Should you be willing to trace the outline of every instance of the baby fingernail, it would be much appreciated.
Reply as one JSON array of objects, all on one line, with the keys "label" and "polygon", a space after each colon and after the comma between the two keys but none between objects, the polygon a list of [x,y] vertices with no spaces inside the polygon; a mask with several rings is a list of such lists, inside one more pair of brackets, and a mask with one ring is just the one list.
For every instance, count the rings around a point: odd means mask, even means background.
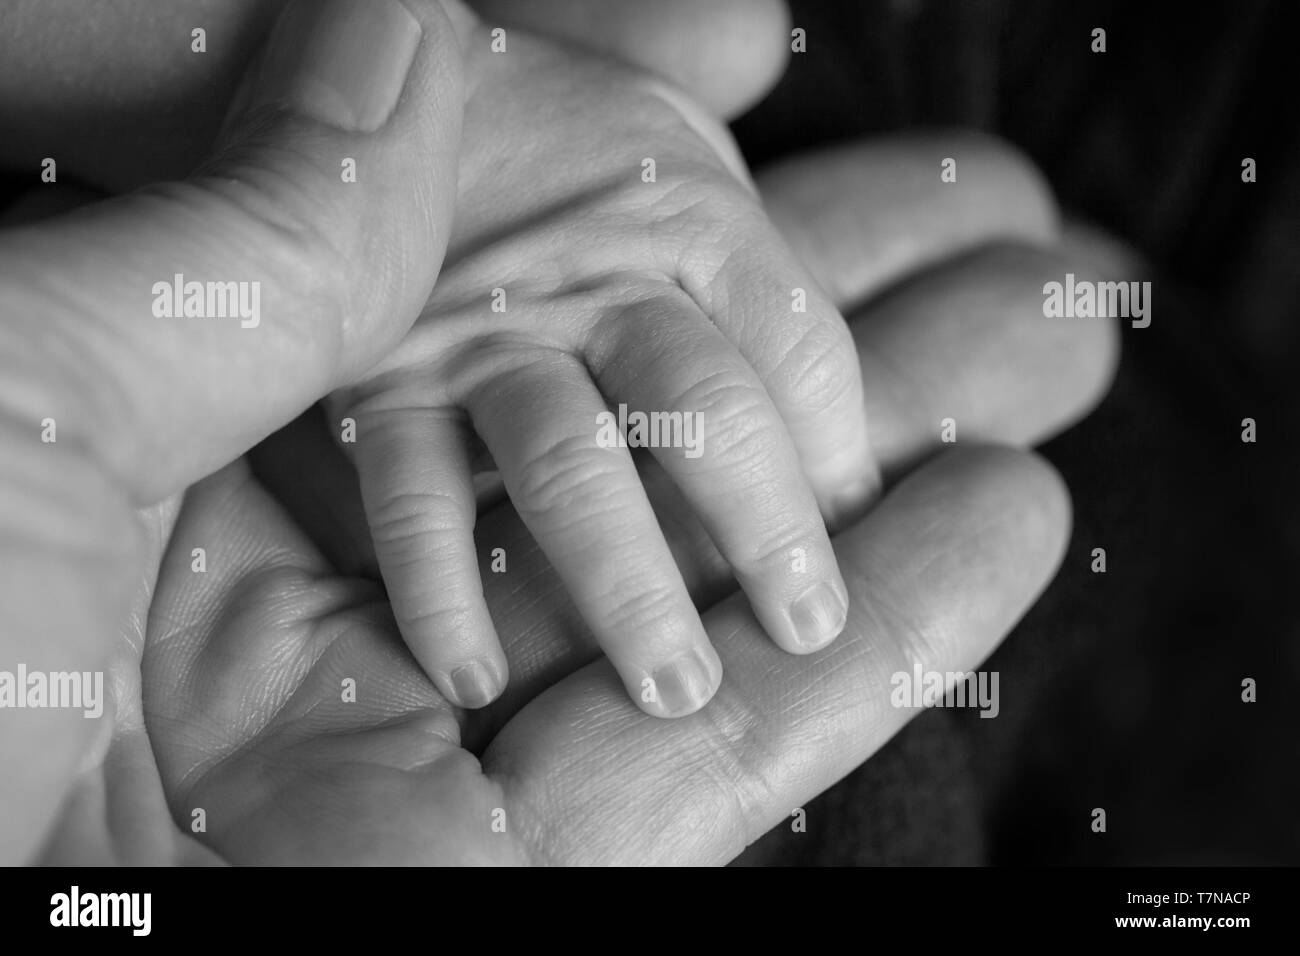
[{"label": "baby fingernail", "polygon": [[714,651],[710,647],[707,652],[701,651],[687,653],[656,669],[651,676],[659,708],[665,713],[673,716],[691,713],[703,706],[714,694],[721,671],[721,663]]},{"label": "baby fingernail", "polygon": [[484,706],[493,701],[498,693],[498,685],[495,678],[482,663],[475,661],[454,669],[449,677],[456,696],[458,705],[467,708],[476,708]]},{"label": "baby fingernail", "polygon": [[810,648],[821,647],[839,635],[847,622],[847,603],[830,583],[822,583],[813,587],[794,602],[790,615],[797,639],[801,645]]},{"label": "baby fingernail", "polygon": [[252,100],[254,106],[270,102],[282,102],[298,112],[347,132],[374,132],[386,122],[398,103],[422,36],[421,25],[398,0],[295,0],[282,16],[272,33]]}]

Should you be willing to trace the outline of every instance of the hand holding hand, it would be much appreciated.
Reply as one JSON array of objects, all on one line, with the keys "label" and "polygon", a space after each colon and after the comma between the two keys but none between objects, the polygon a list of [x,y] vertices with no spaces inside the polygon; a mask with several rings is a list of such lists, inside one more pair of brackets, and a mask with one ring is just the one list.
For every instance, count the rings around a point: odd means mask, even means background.
[{"label": "hand holding hand", "polygon": [[656,717],[691,714],[710,700],[723,675],[644,491],[629,447],[643,446],[673,479],[731,567],[768,634],[786,651],[805,655],[824,648],[845,625],[848,598],[823,521],[853,515],[875,494],[879,478],[868,448],[861,376],[846,325],[770,224],[725,129],[661,80],[512,30],[503,55],[483,28],[467,46],[471,93],[466,112],[456,221],[445,268],[422,318],[397,348],[330,404],[334,421],[355,420],[354,452],[380,567],[404,638],[441,691],[461,706],[484,707],[504,689],[506,666],[484,598],[474,540],[473,437],[482,438],[523,520],[574,596],[576,605],[637,703]]}]

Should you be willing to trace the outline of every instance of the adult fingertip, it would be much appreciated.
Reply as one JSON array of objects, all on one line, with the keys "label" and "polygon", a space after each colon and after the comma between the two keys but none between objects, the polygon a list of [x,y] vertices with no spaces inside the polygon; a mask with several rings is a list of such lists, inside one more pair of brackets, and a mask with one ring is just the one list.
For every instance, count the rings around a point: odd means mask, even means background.
[{"label": "adult fingertip", "polygon": [[1041,560],[1041,567],[1048,569],[1047,576],[1054,574],[1065,554],[1070,539],[1072,524],[1072,498],[1063,476],[1044,458],[1035,452],[1019,453],[1003,448],[1006,455],[1014,459],[1012,467],[1020,470],[1028,499],[1035,504],[1037,520],[1032,526],[1036,532],[1030,540],[1037,543],[1037,552]]},{"label": "adult fingertip", "polygon": [[687,88],[692,90],[704,105],[723,118],[735,118],[762,100],[777,84],[787,68],[791,53],[791,16],[786,0],[714,0],[706,9],[707,18],[697,33],[708,44],[690,61],[685,61],[681,68]]},{"label": "adult fingertip", "polygon": [[987,502],[983,513],[1002,515],[1006,524],[1014,526],[1023,567],[1035,570],[1045,584],[1055,572],[1069,542],[1072,517],[1071,496],[1062,476],[1047,460],[1037,453],[1002,445],[981,445],[958,446],[934,461],[937,470],[959,475],[964,485]]},{"label": "adult fingertip", "polygon": [[768,93],[783,74],[790,54],[790,16],[785,0],[663,0],[652,5],[639,0],[478,0],[475,6],[487,24],[513,24],[549,37],[566,39],[615,56],[673,81],[712,113],[727,120],[738,116]]},{"label": "adult fingertip", "polygon": [[1004,212],[994,219],[1007,236],[1021,242],[1047,243],[1057,239],[1061,231],[1061,216],[1055,195],[1047,178],[1026,153],[1007,140],[977,130],[959,129],[918,134],[920,140],[931,144],[935,152],[941,152],[955,159],[961,171],[957,183],[970,182],[978,183],[991,209],[1014,203],[1014,212]]},{"label": "adult fingertip", "polygon": [[295,0],[285,10],[272,33],[251,95],[250,110],[269,103],[281,103],[297,112],[346,132],[372,133],[385,124],[398,104],[422,37],[422,25],[400,0]]}]

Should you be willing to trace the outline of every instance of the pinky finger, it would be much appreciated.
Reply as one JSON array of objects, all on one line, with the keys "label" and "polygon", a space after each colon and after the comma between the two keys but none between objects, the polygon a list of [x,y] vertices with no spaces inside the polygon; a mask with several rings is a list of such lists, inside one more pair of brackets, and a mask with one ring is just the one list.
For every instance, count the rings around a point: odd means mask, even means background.
[{"label": "pinky finger", "polygon": [[468,708],[482,707],[498,697],[507,682],[507,664],[484,599],[473,538],[476,504],[467,451],[468,425],[459,414],[445,409],[410,408],[358,414],[356,456],[362,495],[377,559],[402,637],[419,664],[451,703]]}]

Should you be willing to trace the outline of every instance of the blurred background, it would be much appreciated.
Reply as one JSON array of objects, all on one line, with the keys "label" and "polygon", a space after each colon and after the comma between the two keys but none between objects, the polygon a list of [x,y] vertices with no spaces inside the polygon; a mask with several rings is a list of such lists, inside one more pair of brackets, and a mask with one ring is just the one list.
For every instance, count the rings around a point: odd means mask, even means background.
[{"label": "blurred background", "polygon": [[[793,15],[817,55],[795,55],[780,88],[735,126],[751,165],[861,135],[935,126],[977,127],[1015,143],[1045,171],[1067,216],[1101,226],[1132,244],[1146,260],[1155,305],[1149,329],[1123,328],[1123,359],[1113,391],[1095,414],[1042,449],[1070,485],[1076,510],[1072,543],[1059,578],[983,669],[1000,671],[1001,714],[991,721],[972,710],[934,710],[919,716],[871,762],[808,807],[806,835],[779,828],[745,854],[744,864],[1296,864],[1300,862],[1300,513],[1292,501],[1300,480],[1294,413],[1300,409],[1300,75],[1293,46],[1300,20],[1294,0],[1178,4],[1051,0],[792,0]],[[1107,549],[1107,573],[1091,572],[1092,548]],[[1104,55],[1089,50],[1094,26],[1108,31]],[[1257,160],[1257,183],[1241,182],[1242,158]],[[1256,679],[1258,702],[1243,704],[1241,681]],[[1245,417],[1257,421],[1257,443],[1240,441]],[[1090,829],[1095,806],[1107,810],[1107,832]]]}]

